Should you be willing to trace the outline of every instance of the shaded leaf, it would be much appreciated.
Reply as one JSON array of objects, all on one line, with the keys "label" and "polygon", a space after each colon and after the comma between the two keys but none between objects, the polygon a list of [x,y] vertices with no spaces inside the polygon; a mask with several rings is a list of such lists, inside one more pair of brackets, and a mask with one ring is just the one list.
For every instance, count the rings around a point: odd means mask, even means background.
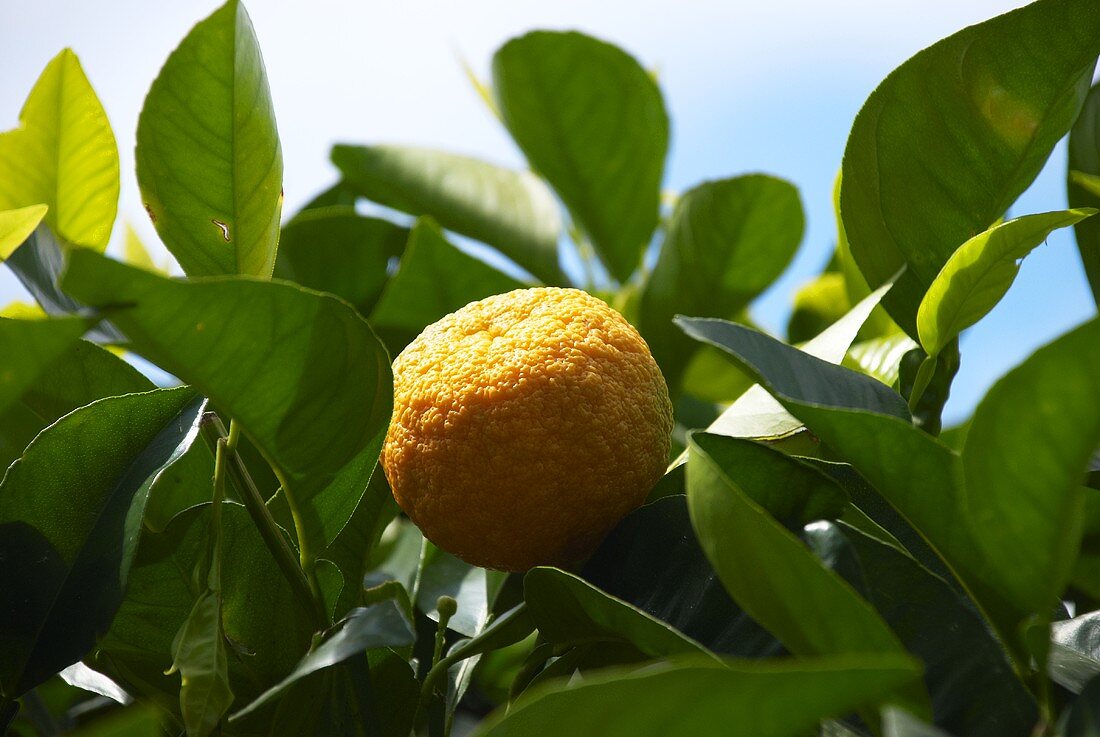
[{"label": "shaded leaf", "polygon": [[196,437],[202,402],[191,388],[184,387],[104,399],[71,413],[38,436],[10,469],[0,485],[0,551],[6,607],[0,607],[3,658],[0,662],[0,685],[7,696],[17,696],[84,656],[107,630],[121,601],[137,544],[142,512],[150,484],[163,467],[180,455]]},{"label": "shaded leaf", "polygon": [[[784,528],[768,509],[784,502],[777,490],[802,484],[833,485],[825,476],[785,455],[741,439],[697,433],[690,439],[687,477],[688,499],[692,521],[703,547],[731,596],[796,655],[806,656],[857,653],[904,653],[904,648],[884,621],[839,575],[822,565],[794,534]],[[927,708],[919,690],[897,697],[922,712]],[[816,612],[813,618],[804,617],[806,611]]]},{"label": "shaded leaf", "polygon": [[363,146],[335,145],[331,154],[332,161],[341,170],[345,184],[358,194],[377,203],[417,216],[429,216],[445,228],[491,245],[546,284],[557,285],[564,281],[557,254],[561,225],[558,205],[545,185],[531,173],[503,168],[475,158],[424,148],[388,145]]},{"label": "shaded leaf", "polygon": [[474,637],[480,633],[488,621],[493,603],[506,575],[498,571],[492,571],[468,564],[425,540],[423,544],[416,584],[416,606],[435,622],[439,621],[437,602],[440,596],[449,596],[456,600],[458,608],[448,621],[448,628],[467,637]]},{"label": "shaded leaf", "polygon": [[750,725],[754,737],[794,737],[809,733],[822,718],[844,715],[862,707],[872,707],[917,678],[919,672],[905,656],[862,655],[815,660],[759,662],[735,661],[726,666],[701,660],[658,665],[629,672],[613,670],[572,683],[559,682],[526,696],[506,711],[494,713],[474,734],[484,737],[559,735],[568,734],[578,737],[614,734],[708,737],[729,734],[731,725]]},{"label": "shaded leaf", "polygon": [[234,699],[229,680],[226,641],[222,631],[220,611],[221,607],[221,592],[208,589],[200,595],[174,641],[172,672],[178,671],[181,677],[180,696],[181,710],[188,737],[205,737],[213,733]]},{"label": "shaded leaf", "polygon": [[736,606],[723,586],[699,544],[691,524],[685,496],[681,493],[666,497],[633,511],[612,531],[582,569],[582,576],[605,592],[634,606],[663,621],[714,652],[727,655],[758,658],[784,654],[776,639]]},{"label": "shaded leaf", "polygon": [[656,657],[707,652],[704,648],[667,624],[636,608],[601,591],[578,577],[556,568],[539,567],[530,570],[524,577],[524,597],[531,616],[542,637],[552,643],[567,644],[597,640],[628,642],[646,655]]},{"label": "shaded leaf", "polygon": [[1073,701],[1059,722],[1059,734],[1065,737],[1100,737],[1100,679],[1094,677],[1084,688],[1077,699]]},{"label": "shaded leaf", "polygon": [[145,207],[163,241],[187,274],[194,276],[229,274],[270,276],[275,260],[282,200],[282,157],[264,64],[250,18],[239,0],[230,0],[195,26],[168,58],[149,91],[139,118],[135,153],[138,181]]},{"label": "shaded leaf", "polygon": [[332,293],[348,301],[363,315],[369,315],[388,280],[388,262],[402,253],[410,231],[385,220],[360,216],[349,208],[338,207],[309,210],[297,216],[283,227],[274,275],[316,290]]},{"label": "shaded leaf", "polygon": [[537,31],[511,40],[497,51],[493,60],[493,85],[502,120],[534,169],[555,189],[613,277],[624,282],[637,268],[658,220],[659,196],[670,127],[661,94],[652,77],[629,55],[613,45],[576,32]]},{"label": "shaded leaf", "polygon": [[184,282],[165,278],[85,251],[74,253],[64,287],[95,306],[131,305],[115,314],[116,324],[126,331],[136,352],[197,387],[236,420],[289,484],[299,505],[304,532],[319,553],[331,542],[353,513],[373,469],[391,413],[392,391],[388,356],[366,322],[346,302],[289,284],[242,277]]},{"label": "shaded leaf", "polygon": [[[780,437],[791,433],[802,427],[802,422],[791,415],[772,397],[764,387],[757,385],[747,391],[707,427],[708,432],[735,437]],[[801,349],[806,354],[834,364],[841,363],[866,320],[889,289],[890,285],[883,285],[858,303],[841,318],[805,344]],[[706,341],[716,348],[722,349],[712,342]],[[683,323],[676,323],[683,330]]]},{"label": "shaded leaf", "polygon": [[[842,523],[820,522],[806,529],[807,538],[820,556],[867,598],[902,641],[908,651],[924,662],[924,681],[930,695],[934,723],[957,737],[1028,737],[1039,716],[1035,701],[1016,674],[1007,655],[971,602],[941,579],[902,552]],[[884,721],[884,733],[891,729]]]},{"label": "shaded leaf", "polygon": [[962,30],[916,54],[891,73],[870,96],[856,118],[845,151],[840,202],[843,223],[852,254],[869,283],[876,287],[907,262],[909,269],[884,303],[893,318],[915,338],[915,313],[926,288],[961,243],[990,227],[1034,180],[1055,145],[1070,128],[1083,105],[1100,47],[1100,18],[1094,13],[1092,0],[1040,0],[1025,7]]},{"label": "shaded leaf", "polygon": [[71,49],[64,49],[47,64],[27,98],[20,113],[20,127],[0,134],[0,211],[42,204],[50,207],[45,216],[46,224],[68,242],[102,251],[106,247],[116,214],[119,191],[119,162],[116,142],[107,117],[76,56]]},{"label": "shaded leaf", "polygon": [[310,674],[345,661],[370,649],[411,645],[416,638],[411,624],[393,601],[385,601],[371,607],[355,609],[336,625],[324,641],[303,658],[287,677],[269,689],[257,699],[233,715],[232,720],[242,718],[284,692],[290,685]]},{"label": "shaded leaf", "polygon": [[[1100,156],[1100,84],[1092,88],[1085,99],[1084,105],[1070,132],[1068,142],[1068,166],[1067,193],[1069,205],[1076,208],[1087,207],[1100,207]],[[1095,301],[1100,305],[1100,220],[1088,219],[1076,223],[1074,227],[1077,245]]]},{"label": "shaded leaf", "polygon": [[5,356],[3,368],[0,372],[0,411],[4,411],[21,397],[37,378],[70,349],[87,329],[95,324],[95,320],[78,317],[66,317],[44,320],[29,320],[0,318],[0,355]]}]

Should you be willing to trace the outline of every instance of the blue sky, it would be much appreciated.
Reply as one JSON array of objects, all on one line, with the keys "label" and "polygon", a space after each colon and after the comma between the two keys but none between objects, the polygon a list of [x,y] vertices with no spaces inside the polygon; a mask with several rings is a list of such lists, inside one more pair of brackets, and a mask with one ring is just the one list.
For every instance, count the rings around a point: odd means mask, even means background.
[{"label": "blue sky", "polygon": [[[336,178],[326,154],[334,141],[411,143],[441,147],[519,166],[520,155],[465,81],[459,58],[486,77],[492,52],[509,37],[533,28],[577,28],[622,45],[659,74],[672,119],[672,145],[666,186],[680,191],[706,179],[760,170],[789,179],[800,188],[807,215],[806,239],[798,259],[753,311],[768,329],[783,326],[793,292],[826,262],[835,238],[830,193],[852,118],[875,85],[908,56],[959,28],[1024,4],[1010,0],[769,0],[682,0],[677,3],[618,0],[493,0],[380,2],[376,0],[246,0],[267,62],[286,163],[285,186],[288,213]],[[119,218],[133,223],[148,244],[157,241],[141,209],[133,174],[133,134],[144,95],[164,60],[190,27],[217,6],[211,1],[106,0],[94,3],[53,0],[5,0],[0,16],[0,129],[15,126],[22,101],[44,64],[63,46],[73,46],[103,101],[119,141],[124,179]],[[947,412],[949,422],[966,418],[991,382],[1033,350],[1096,312],[1070,235],[1058,232],[1028,259],[1012,292],[990,316],[963,338],[963,363]],[[1017,214],[1064,208],[1065,149],[1060,145],[1040,178],[1013,210]],[[6,271],[0,277],[0,303],[21,295],[18,286]]]}]

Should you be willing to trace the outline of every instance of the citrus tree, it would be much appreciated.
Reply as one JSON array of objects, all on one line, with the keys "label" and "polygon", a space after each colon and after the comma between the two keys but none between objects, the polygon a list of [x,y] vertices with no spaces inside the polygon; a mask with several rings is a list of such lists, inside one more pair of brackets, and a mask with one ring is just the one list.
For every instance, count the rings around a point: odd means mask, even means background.
[{"label": "citrus tree", "polygon": [[[1008,292],[1024,258],[1056,229],[1073,227],[1087,278],[1100,297],[1100,88],[1090,88],[1100,48],[1100,17],[1093,0],[1043,0],[956,33],[913,56],[878,85],[854,120],[835,189],[837,249],[825,272],[797,293],[786,337],[753,326],[749,306],[785,269],[802,241],[803,207],[793,184],[766,174],[735,175],[676,193],[661,192],[670,120],[656,79],[624,50],[577,32],[534,32],[505,43],[478,89],[531,165],[521,172],[453,153],[406,146],[341,144],[331,150],[337,181],[290,218],[282,216],[282,159],[272,100],[257,40],[243,4],[231,0],[188,32],[153,82],[137,125],[136,176],[149,218],[184,276],[170,276],[130,233],[122,261],[103,254],[116,220],[120,173],[113,130],[76,56],[67,49],[51,60],[27,98],[18,127],[0,136],[0,255],[37,303],[8,306],[0,324],[0,729],[14,734],[155,735],[688,735],[954,737],[1098,734],[1100,694],[1100,320],[1093,318],[1042,348],[996,382],[967,423],[944,430],[939,418],[961,359],[957,340]],[[1007,214],[1068,133],[1067,210]],[[474,256],[488,248],[511,265],[503,271]]]}]

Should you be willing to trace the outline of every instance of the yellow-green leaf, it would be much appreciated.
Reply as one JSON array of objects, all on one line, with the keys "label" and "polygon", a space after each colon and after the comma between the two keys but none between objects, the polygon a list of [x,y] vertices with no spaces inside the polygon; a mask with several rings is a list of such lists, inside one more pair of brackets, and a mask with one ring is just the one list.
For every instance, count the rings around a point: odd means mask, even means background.
[{"label": "yellow-green leaf", "polygon": [[947,261],[927,291],[918,309],[917,324],[920,341],[926,353],[931,356],[937,355],[948,342],[986,315],[1001,299],[1014,281],[1019,269],[1019,261],[1045,240],[1053,230],[1072,225],[1095,213],[1096,209],[1083,208],[1024,216],[993,227],[966,241]]},{"label": "yellow-green leaf", "polygon": [[0,212],[0,262],[5,259],[28,238],[45,216],[49,207],[43,203]]},{"label": "yellow-green leaf", "polygon": [[106,246],[116,214],[119,191],[119,162],[116,141],[104,110],[73,51],[66,48],[49,62],[31,91],[21,111],[19,127],[0,134],[0,211],[44,203],[50,207],[44,218],[50,228],[67,242],[103,250]]}]

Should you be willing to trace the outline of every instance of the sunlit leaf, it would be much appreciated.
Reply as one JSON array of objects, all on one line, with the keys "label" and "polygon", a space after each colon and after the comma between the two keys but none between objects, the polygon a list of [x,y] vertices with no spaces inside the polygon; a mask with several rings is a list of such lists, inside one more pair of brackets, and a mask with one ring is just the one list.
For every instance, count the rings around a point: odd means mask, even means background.
[{"label": "sunlit leaf", "polygon": [[239,0],[231,0],[195,26],[170,56],[149,90],[138,123],[136,157],[138,181],[146,209],[163,241],[187,274],[194,276],[227,274],[270,275],[275,261],[282,201],[282,157],[266,73],[250,18]]},{"label": "sunlit leaf", "polygon": [[109,121],[76,56],[70,49],[65,49],[52,59],[41,74],[22,108],[19,128],[0,134],[0,211],[42,204],[49,206],[44,221],[67,242],[103,251],[108,241],[116,214],[119,191],[119,163],[117,147]]},{"label": "sunlit leaf", "polygon": [[1055,145],[1069,129],[1083,106],[1100,48],[1100,19],[1091,0],[1042,0],[962,30],[916,54],[890,74],[870,96],[856,118],[845,151],[840,202],[844,228],[854,259],[872,287],[882,283],[904,263],[910,268],[884,303],[893,318],[916,338],[915,315],[924,292],[959,245],[993,225],[1035,178]]},{"label": "sunlit leaf", "polygon": [[533,167],[555,189],[613,277],[624,282],[639,265],[657,222],[660,191],[670,127],[660,92],[653,79],[634,58],[613,45],[576,32],[536,31],[512,40],[499,49],[493,59],[493,87],[503,122]]}]

